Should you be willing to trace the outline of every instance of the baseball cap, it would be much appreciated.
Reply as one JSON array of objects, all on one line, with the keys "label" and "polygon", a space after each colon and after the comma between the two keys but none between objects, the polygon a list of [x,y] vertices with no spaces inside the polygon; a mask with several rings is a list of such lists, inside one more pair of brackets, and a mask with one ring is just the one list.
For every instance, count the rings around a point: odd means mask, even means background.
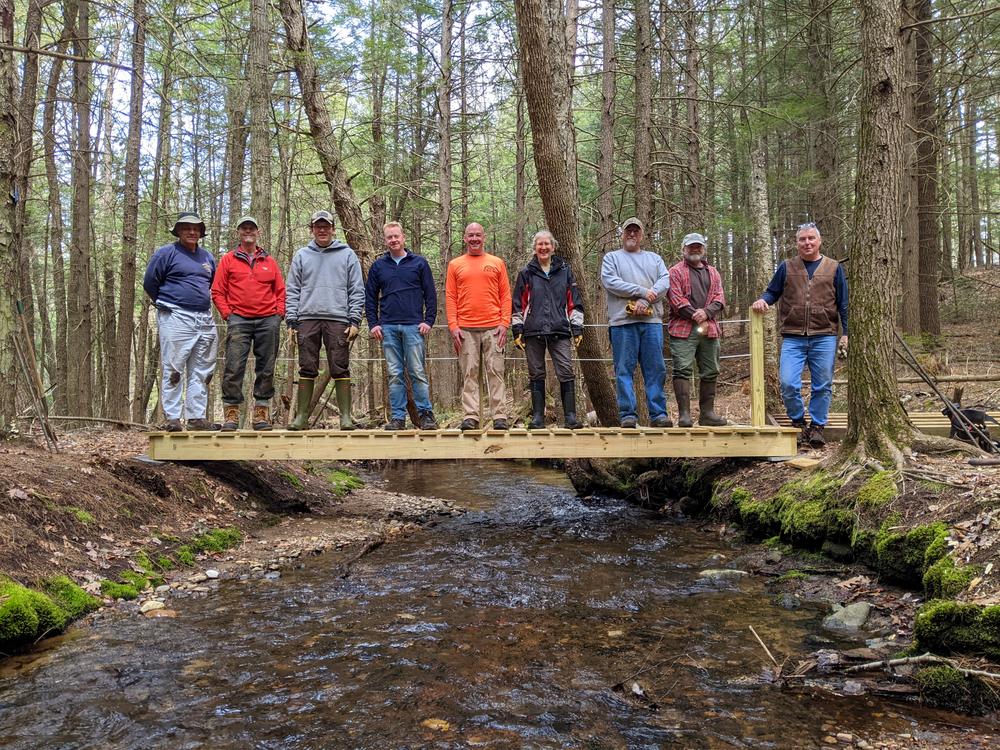
[{"label": "baseball cap", "polygon": [[335,221],[333,216],[329,211],[323,210],[318,210],[312,214],[311,218],[309,223],[310,227],[317,222],[322,220],[327,222],[332,225],[335,225]]},{"label": "baseball cap", "polygon": [[692,244],[700,244],[707,247],[707,240],[703,234],[695,232],[687,234],[683,239],[682,244],[683,249]]},{"label": "baseball cap", "polygon": [[636,225],[640,230],[644,232],[644,227],[641,221],[636,217],[630,217],[624,221],[621,225],[621,231],[625,231],[630,225]]},{"label": "baseball cap", "polygon": [[236,224],[237,228],[246,223],[253,224],[255,228],[259,228],[259,224],[253,216],[249,215],[245,215],[240,218]]}]

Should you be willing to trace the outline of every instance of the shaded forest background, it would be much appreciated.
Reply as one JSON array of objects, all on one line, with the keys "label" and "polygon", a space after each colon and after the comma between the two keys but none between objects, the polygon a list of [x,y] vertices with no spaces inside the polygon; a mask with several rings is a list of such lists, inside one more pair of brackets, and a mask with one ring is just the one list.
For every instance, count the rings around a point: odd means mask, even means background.
[{"label": "shaded forest background", "polygon": [[[287,270],[293,251],[308,240],[307,215],[317,208],[336,207],[339,232],[368,264],[381,249],[381,225],[392,218],[404,223],[410,248],[430,258],[439,286],[469,220],[486,226],[488,250],[504,257],[513,272],[527,261],[530,235],[546,224],[528,108],[532,54],[542,51],[555,63],[546,98],[570,177],[561,190],[576,208],[574,251],[593,282],[602,252],[618,247],[617,224],[635,213],[646,223],[649,246],[674,261],[682,234],[704,230],[728,291],[731,317],[741,318],[780,260],[792,251],[796,226],[814,220],[823,232],[825,253],[843,259],[854,245],[858,141],[863,95],[859,9],[847,0],[723,2],[719,0],[466,2],[247,0],[200,2],[133,0],[125,6],[87,0],[0,0],[0,152],[12,221],[0,223],[4,268],[2,332],[32,345],[53,413],[148,422],[155,414],[159,352],[149,304],[136,284],[153,249],[166,242],[177,210],[197,210],[209,226],[204,246],[218,256],[235,244],[234,221],[248,211],[260,220],[264,244]],[[891,291],[897,325],[906,333],[940,334],[940,315],[974,317],[976,309],[939,307],[940,292],[955,275],[999,262],[1000,12],[984,2],[907,1],[882,5],[898,17],[903,69],[898,108],[903,127],[897,221],[900,241],[872,284]],[[10,348],[4,348],[0,413],[5,429],[30,411],[30,395]],[[356,348],[354,373],[364,409],[382,409],[383,376],[377,347],[366,341]],[[436,331],[430,354],[434,401],[449,406],[458,392],[446,336]],[[292,344],[283,342],[278,388],[290,392]],[[592,337],[583,351],[585,361],[607,356],[605,338]],[[602,322],[603,305],[594,293],[588,322]],[[516,15],[545,20],[519,35]]]}]

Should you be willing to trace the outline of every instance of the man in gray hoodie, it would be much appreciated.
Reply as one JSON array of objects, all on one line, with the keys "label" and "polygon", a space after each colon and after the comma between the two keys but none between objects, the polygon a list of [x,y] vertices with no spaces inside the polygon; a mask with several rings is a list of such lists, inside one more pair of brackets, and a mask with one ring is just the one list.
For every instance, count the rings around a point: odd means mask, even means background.
[{"label": "man in gray hoodie", "polygon": [[671,427],[672,423],[667,413],[664,387],[666,371],[663,355],[663,300],[669,287],[669,275],[663,259],[656,253],[642,250],[644,227],[638,218],[629,218],[622,225],[622,249],[607,253],[602,260],[601,282],[607,293],[609,332],[612,348],[620,423],[623,428],[637,427],[637,408],[633,380],[637,363],[642,372],[651,424],[655,427]]},{"label": "man in gray hoodie", "polygon": [[360,262],[353,249],[333,237],[335,224],[333,214],[321,209],[312,214],[309,227],[314,239],[295,253],[286,280],[286,321],[289,327],[296,331],[299,348],[299,376],[296,417],[287,427],[291,430],[303,430],[308,428],[309,409],[319,368],[320,346],[325,346],[331,378],[334,382],[342,430],[353,430],[349,365],[350,345],[357,336],[364,307],[365,293]]}]

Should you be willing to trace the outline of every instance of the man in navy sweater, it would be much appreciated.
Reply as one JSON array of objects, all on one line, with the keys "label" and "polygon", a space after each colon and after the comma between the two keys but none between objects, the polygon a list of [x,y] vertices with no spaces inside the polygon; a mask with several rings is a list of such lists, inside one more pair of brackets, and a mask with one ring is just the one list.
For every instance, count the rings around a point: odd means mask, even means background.
[{"label": "man in navy sweater", "polygon": [[178,240],[155,250],[144,275],[143,286],[156,308],[163,370],[162,375],[160,401],[167,421],[164,429],[169,432],[183,431],[181,416],[185,417],[188,430],[211,430],[219,428],[207,419],[208,385],[216,367],[217,333],[211,310],[211,287],[216,268],[215,259],[198,242],[206,233],[205,223],[195,212],[181,212],[171,232]]},{"label": "man in navy sweater", "polygon": [[396,221],[384,224],[384,239],[387,251],[376,260],[369,269],[365,292],[366,315],[372,337],[381,342],[388,367],[390,414],[385,430],[400,430],[405,428],[407,398],[404,371],[408,374],[418,415],[417,428],[424,430],[437,429],[429,394],[428,380],[424,366],[425,340],[435,321],[437,309],[436,289],[430,267],[426,259],[407,250],[402,225]]}]

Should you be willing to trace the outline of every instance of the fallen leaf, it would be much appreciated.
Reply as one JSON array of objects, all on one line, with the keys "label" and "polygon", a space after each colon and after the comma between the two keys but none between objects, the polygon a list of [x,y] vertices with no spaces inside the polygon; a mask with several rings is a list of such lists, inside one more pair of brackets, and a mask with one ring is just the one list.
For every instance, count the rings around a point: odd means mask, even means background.
[{"label": "fallen leaf", "polygon": [[8,495],[11,499],[24,500],[28,500],[29,496],[23,489],[15,487],[8,490]]},{"label": "fallen leaf", "polygon": [[421,725],[429,729],[440,731],[449,731],[452,729],[452,725],[447,721],[435,718],[430,718],[422,721]]}]

